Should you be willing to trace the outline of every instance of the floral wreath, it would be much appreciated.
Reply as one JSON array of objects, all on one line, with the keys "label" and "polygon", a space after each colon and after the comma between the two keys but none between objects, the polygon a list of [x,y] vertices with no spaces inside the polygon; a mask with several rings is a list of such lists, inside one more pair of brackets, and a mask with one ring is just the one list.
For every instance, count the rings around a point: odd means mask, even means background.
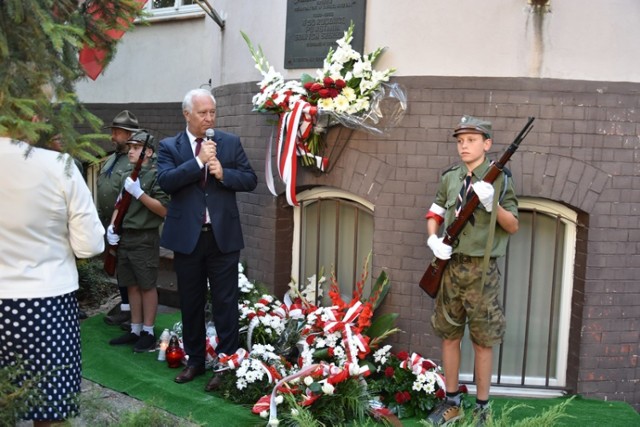
[{"label": "floral wreath", "polygon": [[[301,157],[301,165],[323,172],[327,170],[330,160],[324,153],[326,146],[324,139],[328,128],[337,124],[353,129],[361,130],[375,134],[383,134],[400,122],[406,109],[406,93],[399,85],[388,83],[390,76],[396,71],[394,67],[381,71],[373,69],[375,63],[385,48],[379,48],[368,54],[362,55],[351,47],[354,26],[353,21],[342,38],[338,40],[336,49],[330,48],[322,68],[317,70],[315,77],[303,73],[300,81],[293,80],[287,81],[270,65],[260,47],[254,48],[248,36],[242,32],[255,63],[263,78],[258,84],[260,91],[251,99],[256,112],[278,114],[276,153],[278,174],[286,186],[286,197],[290,205],[297,206],[295,187],[297,172],[297,157]],[[265,170],[267,186],[273,195],[277,195],[273,180],[271,159],[272,155],[271,142],[266,155]],[[390,98],[395,99],[395,103],[381,102]]]}]

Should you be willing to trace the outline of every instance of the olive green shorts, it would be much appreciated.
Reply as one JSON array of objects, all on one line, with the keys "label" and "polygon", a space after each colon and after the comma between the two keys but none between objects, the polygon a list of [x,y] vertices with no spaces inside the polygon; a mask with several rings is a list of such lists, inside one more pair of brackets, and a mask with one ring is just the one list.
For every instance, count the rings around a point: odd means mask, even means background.
[{"label": "olive green shorts", "polygon": [[118,247],[117,260],[117,276],[119,286],[126,287],[138,286],[142,289],[152,289],[156,287],[158,275],[159,263],[159,233],[157,229],[150,230],[127,230],[123,231]]},{"label": "olive green shorts", "polygon": [[[500,293],[500,273],[495,259],[490,260],[484,287],[481,289],[483,258],[454,254],[443,272],[441,287],[437,296],[435,310],[431,318],[431,323],[437,335],[443,339],[453,340],[461,338],[464,333],[465,323],[468,322],[471,340],[476,344],[485,347],[489,347],[501,343],[506,329],[506,322],[502,306],[499,299]],[[444,307],[450,319],[459,325],[452,324],[443,313]]]}]

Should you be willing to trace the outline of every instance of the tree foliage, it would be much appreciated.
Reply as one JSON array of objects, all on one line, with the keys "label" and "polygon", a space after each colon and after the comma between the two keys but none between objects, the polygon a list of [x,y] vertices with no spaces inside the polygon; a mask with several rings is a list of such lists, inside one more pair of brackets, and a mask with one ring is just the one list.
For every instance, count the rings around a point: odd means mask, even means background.
[{"label": "tree foliage", "polygon": [[66,152],[85,161],[95,161],[95,154],[102,154],[102,150],[95,142],[98,135],[79,135],[78,126],[85,126],[97,132],[102,122],[82,105],[75,94],[74,83],[86,77],[79,61],[79,51],[85,46],[104,50],[106,54],[105,63],[109,61],[114,53],[117,42],[106,32],[111,29],[128,30],[135,18],[143,14],[136,0],[109,1],[105,0],[1,0],[0,8],[0,135],[23,140],[34,144],[48,140],[54,135],[60,135]]}]

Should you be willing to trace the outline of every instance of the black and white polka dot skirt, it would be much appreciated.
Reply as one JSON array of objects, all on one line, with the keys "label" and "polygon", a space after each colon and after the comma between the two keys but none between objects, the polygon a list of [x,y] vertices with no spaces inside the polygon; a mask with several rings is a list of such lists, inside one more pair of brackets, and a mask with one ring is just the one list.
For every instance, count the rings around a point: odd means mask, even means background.
[{"label": "black and white polka dot skirt", "polygon": [[19,415],[19,419],[49,421],[61,421],[78,414],[77,399],[80,391],[81,377],[81,357],[77,299],[74,292],[60,296],[43,298],[23,299],[0,299],[0,368],[15,365],[20,359],[26,373],[17,381],[20,385],[29,380],[37,379],[39,392],[38,403],[29,407],[28,411]]}]

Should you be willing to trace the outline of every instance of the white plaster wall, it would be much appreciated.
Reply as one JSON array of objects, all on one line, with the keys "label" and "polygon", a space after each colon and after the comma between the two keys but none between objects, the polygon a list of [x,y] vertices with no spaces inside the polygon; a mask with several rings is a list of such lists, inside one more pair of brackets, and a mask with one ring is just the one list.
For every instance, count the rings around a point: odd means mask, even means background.
[{"label": "white plaster wall", "polygon": [[[378,68],[396,67],[398,76],[438,75],[445,76],[529,77],[587,80],[640,82],[640,0],[551,0],[551,12],[543,15],[539,24],[524,0],[369,0],[367,4],[365,48],[368,52],[380,46],[389,47],[378,62]],[[214,86],[261,79],[239,31],[247,33],[255,44],[260,44],[271,64],[287,78],[297,78],[302,72],[314,70],[288,70],[283,69],[286,19],[286,0],[219,0],[212,3],[227,21],[224,32],[209,18],[153,23],[148,26],[139,26],[124,36],[114,60],[97,80],[80,82],[77,87],[80,98],[85,102],[159,102],[180,101],[187,90],[204,84],[211,78]]]}]

